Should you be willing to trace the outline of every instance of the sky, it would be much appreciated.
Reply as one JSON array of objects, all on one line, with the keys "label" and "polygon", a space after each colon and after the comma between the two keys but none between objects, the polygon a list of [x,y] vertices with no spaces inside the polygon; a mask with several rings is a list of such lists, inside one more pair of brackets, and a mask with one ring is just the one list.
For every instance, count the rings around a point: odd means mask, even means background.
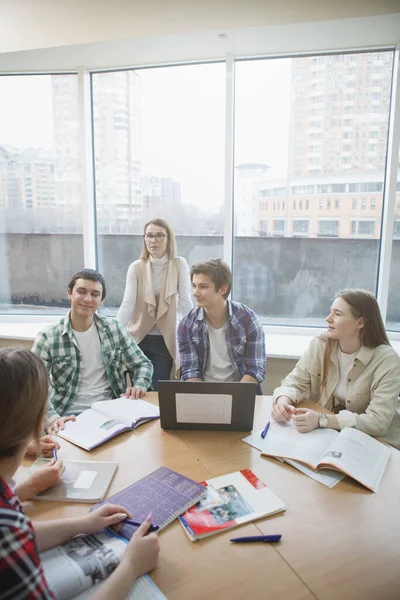
[{"label": "sky", "polygon": [[[218,212],[224,201],[225,135],[225,63],[208,64],[138,70],[140,81],[141,160],[143,173],[170,178],[181,182],[183,202]],[[290,91],[290,58],[240,62],[236,64],[235,108],[235,165],[245,162],[259,162],[269,165],[271,176],[284,176],[287,164],[288,134]],[[0,142],[20,147],[52,148],[54,144],[51,77],[41,76],[0,76]]]}]

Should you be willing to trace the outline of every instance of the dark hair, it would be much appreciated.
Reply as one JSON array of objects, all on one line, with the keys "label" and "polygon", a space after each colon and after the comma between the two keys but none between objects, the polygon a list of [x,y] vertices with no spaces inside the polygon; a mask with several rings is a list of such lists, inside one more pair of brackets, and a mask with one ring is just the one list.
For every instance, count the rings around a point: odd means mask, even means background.
[{"label": "dark hair", "polygon": [[10,457],[18,453],[22,445],[32,438],[39,440],[47,407],[48,385],[48,378],[45,366],[42,359],[24,347],[12,347],[0,350],[0,412],[1,416],[0,457]]},{"label": "dark hair", "polygon": [[[379,306],[375,297],[371,292],[361,289],[345,289],[336,294],[334,299],[341,298],[348,304],[352,315],[356,319],[363,318],[364,324],[360,332],[360,338],[361,342],[364,346],[374,348],[380,345],[390,345],[381,315]],[[324,355],[323,370],[323,374],[321,384],[321,390],[325,389],[328,373],[328,363],[333,341],[327,338]]]},{"label": "dark hair", "polygon": [[91,269],[83,269],[75,274],[70,281],[68,285],[68,290],[72,292],[75,284],[78,279],[83,279],[98,282],[102,285],[102,296],[101,298],[103,301],[106,296],[106,285],[103,277],[98,271]]},{"label": "dark hair", "polygon": [[232,280],[232,276],[230,268],[228,264],[220,259],[210,259],[203,263],[198,263],[192,267],[190,272],[191,280],[192,282],[194,274],[204,274],[209,276],[214,283],[216,291],[219,291],[223,285],[227,284],[228,288],[223,297],[227,299],[231,290]]},{"label": "dark hair", "polygon": [[[177,254],[176,247],[176,243],[175,236],[173,232],[171,227],[168,222],[160,218],[156,218],[147,222],[144,226],[144,235],[146,234],[146,230],[148,226],[152,224],[162,228],[166,231],[167,235],[167,246],[166,253],[169,259],[175,259]],[[148,260],[150,255],[147,247],[145,239],[143,239],[143,244],[142,253],[140,258],[143,260]]]}]

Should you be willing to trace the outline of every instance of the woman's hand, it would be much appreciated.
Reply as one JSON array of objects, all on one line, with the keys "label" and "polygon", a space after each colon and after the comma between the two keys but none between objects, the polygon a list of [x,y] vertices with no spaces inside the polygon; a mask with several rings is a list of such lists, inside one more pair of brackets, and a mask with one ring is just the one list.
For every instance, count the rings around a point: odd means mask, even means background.
[{"label": "woman's hand", "polygon": [[273,405],[271,414],[275,421],[280,422],[286,422],[290,421],[295,410],[292,403],[291,399],[288,397],[283,395],[278,397],[277,402]]},{"label": "woman's hand", "polygon": [[59,430],[63,430],[64,428],[64,424],[68,421],[73,420],[74,422],[77,418],[73,415],[66,417],[61,417],[57,418],[53,421],[51,423],[47,428],[48,435],[49,434],[54,434],[58,433]]},{"label": "woman's hand", "polygon": [[17,486],[16,492],[20,500],[24,501],[29,499],[43,491],[52,487],[59,482],[65,470],[65,466],[61,460],[55,461],[53,458],[49,463],[42,466],[36,470],[23,482]]},{"label": "woman's hand", "polygon": [[131,518],[131,514],[123,506],[111,504],[105,504],[81,518],[82,522],[82,528],[79,533],[94,533],[99,531],[106,527],[114,526],[114,529],[119,530],[123,525],[123,520],[126,518]]},{"label": "woman's hand", "polygon": [[52,458],[52,450],[54,447],[57,451],[60,447],[59,443],[50,435],[46,435],[41,437],[38,445],[34,439],[28,445],[26,452],[27,455],[33,455],[35,456],[40,455],[46,458]]},{"label": "woman's hand", "polygon": [[151,524],[151,513],[131,538],[120,565],[128,568],[135,578],[136,578],[154,569],[157,565],[159,550],[160,550],[158,536],[156,533],[146,534]]},{"label": "woman's hand", "polygon": [[295,413],[293,417],[293,420],[299,432],[304,433],[309,432],[319,427],[319,418],[320,414],[313,410],[305,408],[299,408],[295,409]]}]

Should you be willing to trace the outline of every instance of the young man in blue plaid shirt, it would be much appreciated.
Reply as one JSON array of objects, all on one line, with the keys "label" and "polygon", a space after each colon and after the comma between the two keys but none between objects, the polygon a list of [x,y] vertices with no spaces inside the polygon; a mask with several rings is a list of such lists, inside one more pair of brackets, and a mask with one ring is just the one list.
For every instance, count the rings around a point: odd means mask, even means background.
[{"label": "young man in blue plaid shirt", "polygon": [[258,383],[258,393],[261,393],[261,383],[265,377],[266,367],[266,358],[265,339],[262,325],[257,315],[248,307],[240,303],[228,300],[231,287],[231,272],[228,265],[219,259],[212,259],[207,262],[195,265],[191,270],[192,291],[197,305],[178,325],[178,340],[181,364],[181,376],[184,381],[234,381]]},{"label": "young man in blue plaid shirt", "polygon": [[[57,324],[49,326],[38,335],[31,350],[44,360],[49,378],[48,434],[54,433],[76,414],[90,407],[95,401],[112,399],[124,394],[133,399],[142,397],[150,386],[153,369],[152,364],[139,348],[133,338],[115,319],[99,316],[96,312],[106,295],[106,287],[102,275],[94,270],[86,269],[79,272],[71,279],[67,290],[72,309]],[[132,381],[132,387],[126,388],[124,373],[124,368],[129,371]]]}]

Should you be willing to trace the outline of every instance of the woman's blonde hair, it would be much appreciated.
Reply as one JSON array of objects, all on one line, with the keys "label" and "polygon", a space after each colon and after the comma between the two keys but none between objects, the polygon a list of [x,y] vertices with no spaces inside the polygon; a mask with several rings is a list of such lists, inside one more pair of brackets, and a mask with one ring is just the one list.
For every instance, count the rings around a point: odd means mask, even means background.
[{"label": "woman's blonde hair", "polygon": [[45,366],[42,359],[25,348],[19,347],[13,347],[0,350],[0,413],[1,417],[0,436],[0,458],[13,456],[19,452],[22,446],[32,438],[38,440],[40,436],[47,407],[48,383],[48,378]]},{"label": "woman's blonde hair", "polygon": [[[155,218],[147,222],[144,227],[144,235],[146,234],[146,230],[148,226],[152,224],[162,228],[166,231],[167,235],[167,249],[166,254],[170,260],[176,258],[176,245],[175,236],[173,232],[171,227],[168,222],[164,220],[159,218]],[[148,260],[150,256],[149,252],[147,248],[145,239],[143,239],[143,246],[141,256],[140,258],[143,260]]]},{"label": "woman's blonde hair", "polygon": [[[363,318],[364,325],[360,331],[360,341],[364,346],[374,348],[380,345],[390,345],[381,315],[378,303],[375,297],[371,292],[361,289],[345,289],[336,294],[334,300],[341,298],[348,304],[352,315],[356,319]],[[329,360],[334,340],[327,338],[325,347],[321,385],[321,393],[325,388],[328,376]]]}]

